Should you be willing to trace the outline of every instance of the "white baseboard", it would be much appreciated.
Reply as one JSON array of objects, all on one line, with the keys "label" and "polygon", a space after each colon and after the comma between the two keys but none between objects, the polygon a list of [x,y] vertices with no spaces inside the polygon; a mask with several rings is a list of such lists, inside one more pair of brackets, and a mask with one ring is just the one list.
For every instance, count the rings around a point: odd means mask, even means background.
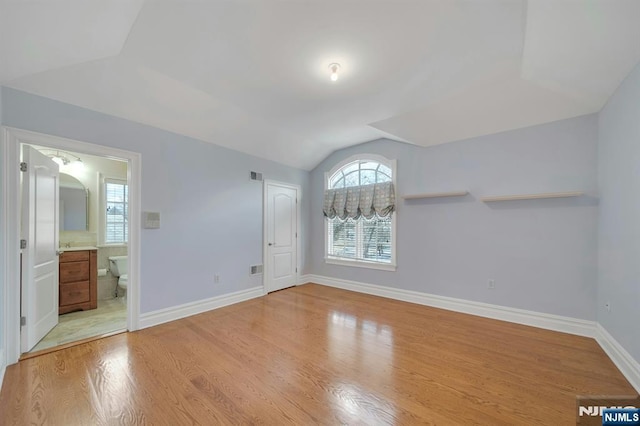
[{"label": "white baseboard", "polygon": [[140,329],[142,329],[183,318],[226,306],[263,296],[264,294],[262,285],[248,289],[207,299],[180,305],[151,312],[145,313],[140,315]]},{"label": "white baseboard", "polygon": [[353,281],[339,279],[316,275],[305,275],[306,282],[311,282],[319,284],[373,295],[424,305],[474,315],[500,320],[587,337],[596,337],[596,322],[568,317],[472,301],[413,291],[399,289]]},{"label": "white baseboard", "polygon": [[297,286],[306,284],[312,282],[311,277],[313,276],[309,274],[304,274],[306,275],[300,275],[298,281]]},{"label": "white baseboard", "polygon": [[626,378],[639,394],[640,392],[640,363],[633,358],[609,333],[602,325],[598,323],[597,328],[596,340],[605,352]]}]

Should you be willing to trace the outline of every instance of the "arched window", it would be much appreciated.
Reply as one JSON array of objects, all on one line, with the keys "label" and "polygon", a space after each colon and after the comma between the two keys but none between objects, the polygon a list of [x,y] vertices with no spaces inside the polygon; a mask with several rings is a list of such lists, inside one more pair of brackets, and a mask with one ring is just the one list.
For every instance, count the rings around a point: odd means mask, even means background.
[{"label": "arched window", "polygon": [[376,161],[366,160],[356,160],[342,167],[332,174],[328,181],[328,189],[332,189],[365,185],[384,182],[391,182],[393,177],[393,173],[390,167]]},{"label": "arched window", "polygon": [[326,175],[325,185],[326,247],[326,262],[331,263],[395,270],[395,191],[394,187],[395,161],[373,155],[362,155],[357,157],[352,157],[337,165]]}]

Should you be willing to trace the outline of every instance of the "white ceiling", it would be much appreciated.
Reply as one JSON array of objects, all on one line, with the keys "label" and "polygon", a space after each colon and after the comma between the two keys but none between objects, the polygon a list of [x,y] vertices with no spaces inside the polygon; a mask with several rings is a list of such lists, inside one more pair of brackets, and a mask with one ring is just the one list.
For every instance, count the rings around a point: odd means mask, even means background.
[{"label": "white ceiling", "polygon": [[[304,169],[311,169],[335,149],[383,137],[426,146],[597,112],[640,58],[640,0],[273,0],[185,0],[163,1],[123,0],[0,0],[0,84],[150,125]],[[330,82],[328,65],[336,61],[342,65],[338,82]]]}]

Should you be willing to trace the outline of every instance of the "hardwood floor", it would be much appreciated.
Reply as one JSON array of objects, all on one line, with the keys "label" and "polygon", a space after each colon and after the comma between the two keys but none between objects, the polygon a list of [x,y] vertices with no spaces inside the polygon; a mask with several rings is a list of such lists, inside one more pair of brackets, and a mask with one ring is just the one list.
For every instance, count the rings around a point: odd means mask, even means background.
[{"label": "hardwood floor", "polygon": [[576,395],[613,394],[637,394],[594,340],[310,284],[273,293],[267,296],[137,332],[122,334],[29,359],[8,367],[0,397],[0,425],[48,424],[53,425],[126,424],[181,425],[186,424],[399,424],[568,425],[576,423]]}]

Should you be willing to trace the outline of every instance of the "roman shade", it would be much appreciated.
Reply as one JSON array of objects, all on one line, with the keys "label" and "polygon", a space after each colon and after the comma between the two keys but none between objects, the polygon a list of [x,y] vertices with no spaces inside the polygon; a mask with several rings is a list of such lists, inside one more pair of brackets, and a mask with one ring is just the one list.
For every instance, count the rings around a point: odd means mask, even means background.
[{"label": "roman shade", "polygon": [[330,219],[337,218],[341,220],[365,218],[370,220],[376,216],[381,218],[391,216],[395,208],[395,192],[393,182],[385,182],[381,183],[343,188],[331,189],[325,191],[323,208],[324,216]]}]

